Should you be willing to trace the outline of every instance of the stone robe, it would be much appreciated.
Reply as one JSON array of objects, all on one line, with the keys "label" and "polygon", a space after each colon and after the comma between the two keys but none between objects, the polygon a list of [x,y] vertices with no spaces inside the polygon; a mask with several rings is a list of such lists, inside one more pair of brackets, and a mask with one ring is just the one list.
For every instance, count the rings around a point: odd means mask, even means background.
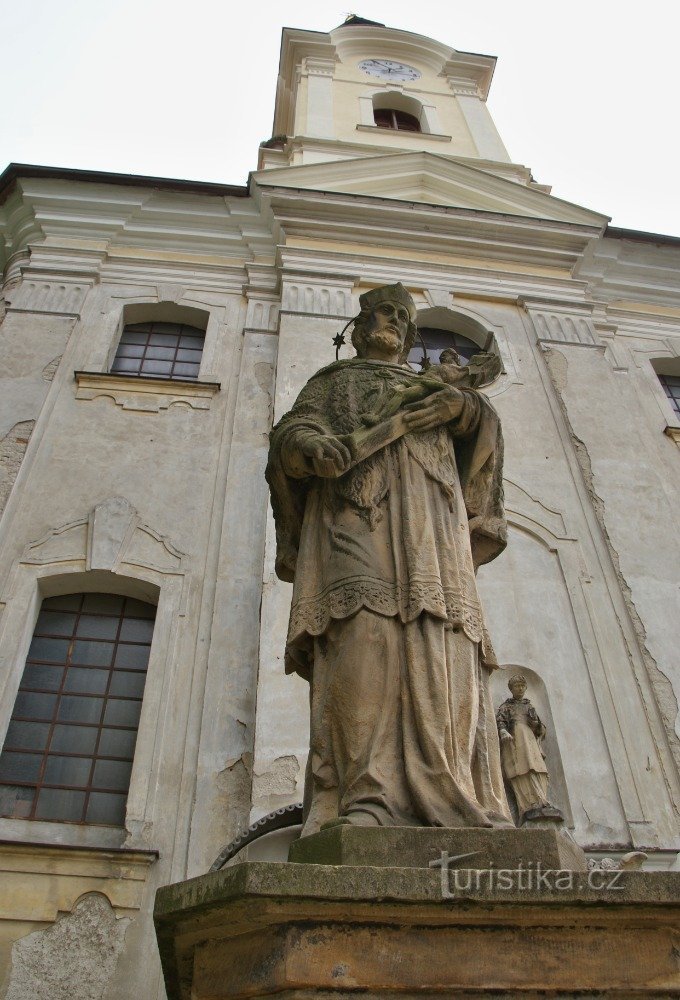
[{"label": "stone robe", "polygon": [[299,449],[306,435],[321,433],[343,435],[361,427],[397,387],[412,385],[420,376],[401,366],[359,359],[333,364],[313,377],[273,432],[268,474],[277,529],[277,574],[294,583],[285,665],[311,681],[311,736],[306,788],[304,835],[341,814],[356,824],[486,826],[510,821],[501,774],[497,730],[488,692],[488,672],[495,664],[475,582],[475,565],[493,558],[505,544],[501,483],[502,443],[498,418],[487,400],[474,390],[465,390],[463,413],[449,424],[424,433],[406,434],[334,480],[318,477]]},{"label": "stone robe", "polygon": [[499,729],[505,729],[514,739],[501,741],[501,754],[503,773],[510,782],[515,796],[520,817],[529,809],[549,805],[547,796],[548,784],[547,766],[537,737],[545,735],[545,729],[529,699],[525,698],[520,699],[510,698],[501,705],[497,714],[497,724]]}]

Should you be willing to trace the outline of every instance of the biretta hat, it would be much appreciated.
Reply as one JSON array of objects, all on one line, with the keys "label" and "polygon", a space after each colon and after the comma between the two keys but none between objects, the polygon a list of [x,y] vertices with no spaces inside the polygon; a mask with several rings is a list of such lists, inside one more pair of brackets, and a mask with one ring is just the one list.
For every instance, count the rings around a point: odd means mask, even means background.
[{"label": "biretta hat", "polygon": [[359,301],[361,310],[370,311],[382,302],[397,302],[407,308],[411,322],[415,323],[417,312],[413,298],[404,286],[399,282],[395,284],[382,286],[371,290],[361,295]]}]

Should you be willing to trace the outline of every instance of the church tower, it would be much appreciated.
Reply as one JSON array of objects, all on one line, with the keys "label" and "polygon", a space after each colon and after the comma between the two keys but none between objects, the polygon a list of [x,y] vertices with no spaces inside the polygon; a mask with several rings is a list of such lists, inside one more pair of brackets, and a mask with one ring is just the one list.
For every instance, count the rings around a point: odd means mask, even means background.
[{"label": "church tower", "polygon": [[494,57],[456,51],[437,41],[351,16],[345,23],[327,34],[284,28],[273,131],[277,145],[285,137],[282,149],[263,148],[261,158],[262,167],[299,164],[426,149],[438,155],[508,166],[511,161],[485,104],[496,61]]},{"label": "church tower", "polygon": [[[438,41],[351,15],[342,25],[327,33],[290,28],[283,29],[272,138],[261,144],[255,179],[262,183],[334,191],[575,222],[603,222],[605,217],[548,197],[551,187],[535,182],[528,167],[512,161],[486,105],[496,61],[494,56],[458,51]],[[275,179],[265,173],[276,170]]]}]

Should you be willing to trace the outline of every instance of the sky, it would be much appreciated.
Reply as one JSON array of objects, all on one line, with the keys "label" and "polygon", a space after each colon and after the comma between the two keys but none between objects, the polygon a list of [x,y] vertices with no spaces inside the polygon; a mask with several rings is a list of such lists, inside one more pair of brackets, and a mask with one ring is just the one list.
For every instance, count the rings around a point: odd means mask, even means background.
[{"label": "sky", "polygon": [[[4,94],[0,124],[0,169],[15,162],[243,184],[256,165],[258,144],[271,135],[281,31],[283,25],[326,31],[340,24],[350,10],[328,0],[237,2],[213,0],[0,0]],[[669,0],[652,0],[636,5],[615,0],[573,0],[569,3],[487,0],[474,3],[392,0],[356,0],[355,14],[437,39],[459,50],[485,53],[499,57],[488,105],[513,161],[530,167],[537,182],[551,185],[555,195],[611,216],[614,226],[680,236],[677,42],[680,6]]]}]

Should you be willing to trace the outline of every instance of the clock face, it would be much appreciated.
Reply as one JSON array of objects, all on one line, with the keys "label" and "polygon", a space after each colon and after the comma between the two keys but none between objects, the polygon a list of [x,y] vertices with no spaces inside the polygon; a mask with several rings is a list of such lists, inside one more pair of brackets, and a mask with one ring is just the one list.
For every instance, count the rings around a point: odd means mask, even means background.
[{"label": "clock face", "polygon": [[385,59],[368,59],[359,63],[359,68],[368,74],[372,76],[387,80],[406,81],[418,79],[421,75],[418,70],[405,64],[391,60]]}]

